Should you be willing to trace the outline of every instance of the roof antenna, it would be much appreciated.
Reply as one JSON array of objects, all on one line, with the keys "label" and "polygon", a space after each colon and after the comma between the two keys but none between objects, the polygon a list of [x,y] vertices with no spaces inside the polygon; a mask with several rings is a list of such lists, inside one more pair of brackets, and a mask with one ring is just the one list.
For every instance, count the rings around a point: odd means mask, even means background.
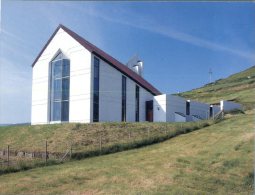
[{"label": "roof antenna", "polygon": [[213,73],[211,68],[210,67],[208,74],[209,72],[209,83],[213,82],[212,81],[212,75]]}]

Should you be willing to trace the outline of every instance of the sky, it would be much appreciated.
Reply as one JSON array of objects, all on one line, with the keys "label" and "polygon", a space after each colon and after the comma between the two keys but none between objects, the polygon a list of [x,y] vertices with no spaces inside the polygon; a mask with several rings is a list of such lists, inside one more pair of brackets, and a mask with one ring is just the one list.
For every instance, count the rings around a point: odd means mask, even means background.
[{"label": "sky", "polygon": [[212,69],[212,81],[222,78],[246,69],[255,64],[255,3],[251,2],[147,2],[116,2],[56,1],[12,1],[2,0],[0,9],[1,15],[0,24],[0,123],[19,123],[30,122],[31,114],[32,82],[32,63],[58,25],[62,24],[125,64],[133,55],[138,55],[144,63],[144,78],[152,84],[163,93],[171,94],[190,90],[204,85],[209,82],[209,70]]}]

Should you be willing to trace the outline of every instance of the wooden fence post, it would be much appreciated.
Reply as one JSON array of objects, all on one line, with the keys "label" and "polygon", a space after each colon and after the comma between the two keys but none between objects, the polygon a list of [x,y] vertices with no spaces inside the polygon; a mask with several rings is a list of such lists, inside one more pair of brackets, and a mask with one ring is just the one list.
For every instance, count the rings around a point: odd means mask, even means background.
[{"label": "wooden fence post", "polygon": [[70,160],[72,157],[72,145],[71,143],[70,152]]},{"label": "wooden fence post", "polygon": [[47,146],[47,141],[46,139],[45,146],[45,165],[47,165],[48,153],[47,149],[48,145]]},{"label": "wooden fence post", "polygon": [[100,142],[100,153],[102,150],[102,136],[100,131],[100,138],[99,136],[100,140],[99,139]]},{"label": "wooden fence post", "polygon": [[7,164],[9,167],[9,157],[10,151],[9,146],[8,144],[7,151]]}]

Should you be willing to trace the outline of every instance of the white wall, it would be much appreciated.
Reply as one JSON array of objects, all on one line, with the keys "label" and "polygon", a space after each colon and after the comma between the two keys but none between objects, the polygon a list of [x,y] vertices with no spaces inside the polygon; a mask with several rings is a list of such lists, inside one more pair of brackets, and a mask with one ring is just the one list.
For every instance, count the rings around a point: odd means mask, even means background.
[{"label": "white wall", "polygon": [[128,122],[135,122],[135,88],[136,86],[133,81],[127,78],[127,106],[126,110],[127,114],[126,118]]},{"label": "white wall", "polygon": [[164,94],[162,95],[154,96],[153,101],[153,106],[154,104],[153,111],[153,121],[156,122],[181,122],[185,121],[185,117],[182,117],[178,114],[178,117],[176,113],[179,113],[186,114],[186,100],[183,98],[177,96]]},{"label": "white wall", "polygon": [[203,119],[208,119],[209,117],[209,111],[210,105],[205,103],[198,102],[196,101],[190,100],[190,115],[196,115],[202,118]]},{"label": "white wall", "polygon": [[[121,105],[122,97],[122,76],[123,74],[114,68],[106,62],[102,60],[98,57],[100,60],[99,91],[100,91],[99,96],[99,121],[102,122],[110,121],[119,122],[121,121],[121,113],[122,109]],[[135,122],[135,95],[136,83],[128,77],[126,75],[127,88],[126,99],[127,97],[126,118],[126,122]],[[153,95],[146,90],[142,87],[138,85],[140,87],[139,118],[140,121],[145,121],[146,117],[145,112],[145,101],[153,99]]]},{"label": "white wall", "polygon": [[105,62],[99,58],[97,59],[100,59],[99,72],[100,70],[99,77],[99,120],[100,122],[109,121],[121,121],[121,100],[122,74],[121,74],[115,69]]},{"label": "white wall", "polygon": [[[163,94],[164,95],[155,96],[153,100],[154,100],[154,108],[153,112],[154,122],[174,122],[195,121],[200,119],[198,118],[207,119],[209,115],[209,109],[210,105],[204,103],[198,102],[191,100],[190,103],[190,114],[188,117],[186,114],[186,99],[183,98],[178,96],[173,95],[169,95]],[[217,107],[214,107],[215,111],[217,110]],[[191,115],[196,115],[194,116]],[[198,117],[195,116],[200,116]]]},{"label": "white wall", "polygon": [[88,51],[75,40],[64,31],[60,28],[56,34],[42,54],[36,63],[33,68],[32,93],[32,101],[31,124],[44,124],[49,122],[48,99],[48,88],[49,68],[49,64],[52,59],[58,50],[61,49],[65,56],[67,56],[70,60],[70,91],[69,114],[69,122],[90,122],[90,102],[91,94],[90,96],[91,86],[91,53]]},{"label": "white wall", "polygon": [[154,95],[153,102],[153,122],[166,122],[166,94],[161,95],[155,96]]},{"label": "white wall", "polygon": [[176,119],[176,117],[175,113],[181,113],[185,115],[186,115],[186,100],[183,98],[178,96],[172,95],[167,95],[167,113],[166,118],[167,116],[167,122],[178,122],[182,122],[182,120],[180,121],[180,118]]},{"label": "white wall", "polygon": [[186,122],[186,116],[182,115],[181,115],[178,113],[174,113],[175,118],[174,121],[177,122]]},{"label": "white wall", "polygon": [[228,111],[236,109],[242,109],[242,105],[234,102],[222,100],[220,102],[220,106],[221,110],[226,111]]}]

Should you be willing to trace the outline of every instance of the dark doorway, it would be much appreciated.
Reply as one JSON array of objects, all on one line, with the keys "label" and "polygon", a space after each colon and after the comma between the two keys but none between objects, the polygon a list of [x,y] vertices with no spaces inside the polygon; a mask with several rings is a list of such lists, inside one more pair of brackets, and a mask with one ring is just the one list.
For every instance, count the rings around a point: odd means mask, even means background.
[{"label": "dark doorway", "polygon": [[186,115],[190,115],[190,101],[186,101]]},{"label": "dark doorway", "polygon": [[209,116],[212,117],[213,115],[213,107],[211,105],[209,111]]},{"label": "dark doorway", "polygon": [[151,101],[146,101],[146,121],[151,122],[153,122],[153,100],[149,100]]}]

